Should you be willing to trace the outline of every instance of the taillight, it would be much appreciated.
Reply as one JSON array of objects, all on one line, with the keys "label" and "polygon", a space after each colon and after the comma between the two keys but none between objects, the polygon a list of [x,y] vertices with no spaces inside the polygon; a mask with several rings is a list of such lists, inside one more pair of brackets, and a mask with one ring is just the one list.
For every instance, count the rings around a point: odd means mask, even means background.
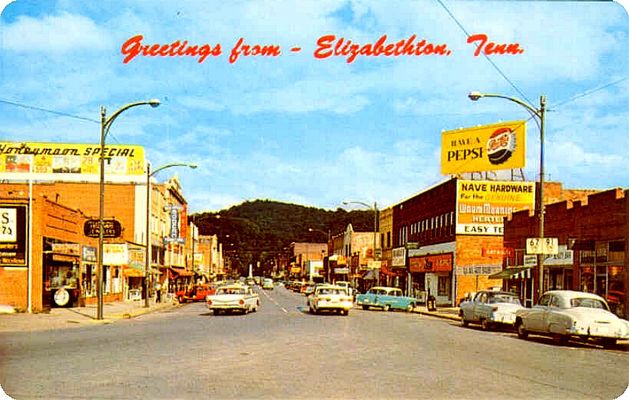
[{"label": "taillight", "polygon": [[245,303],[245,302],[242,298],[240,301],[239,299],[239,304],[242,305],[246,304]]},{"label": "taillight", "polygon": [[211,305],[212,303],[212,301],[211,300],[207,300],[207,305]]},{"label": "taillight", "polygon": [[492,312],[494,312],[498,311],[498,307],[497,306],[493,306],[495,307],[492,307]]}]

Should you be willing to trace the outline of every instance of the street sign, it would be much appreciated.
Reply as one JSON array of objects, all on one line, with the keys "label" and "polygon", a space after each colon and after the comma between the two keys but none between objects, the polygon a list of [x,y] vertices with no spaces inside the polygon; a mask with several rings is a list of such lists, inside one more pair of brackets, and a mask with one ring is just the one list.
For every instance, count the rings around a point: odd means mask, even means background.
[{"label": "street sign", "polygon": [[[103,222],[103,238],[117,238],[121,236],[122,228],[120,222],[114,219],[104,219]],[[100,228],[100,224],[98,219],[91,219],[84,222],[84,235],[88,237],[95,238],[99,238]]]},{"label": "street sign", "polygon": [[558,238],[545,238],[526,238],[526,254],[535,254],[556,255],[558,252]]}]

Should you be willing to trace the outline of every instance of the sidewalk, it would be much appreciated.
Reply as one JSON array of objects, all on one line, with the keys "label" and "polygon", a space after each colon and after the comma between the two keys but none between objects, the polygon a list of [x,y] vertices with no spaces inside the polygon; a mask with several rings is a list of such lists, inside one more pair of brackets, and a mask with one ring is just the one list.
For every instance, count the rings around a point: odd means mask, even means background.
[{"label": "sidewalk", "polygon": [[157,303],[151,300],[148,308],[144,307],[144,301],[138,301],[116,302],[103,304],[103,320],[96,319],[97,311],[97,305],[71,308],[52,308],[50,312],[0,314],[0,332],[33,331],[58,329],[98,324],[109,324],[119,319],[129,319],[145,314],[180,306],[177,301]]},{"label": "sidewalk", "polygon": [[426,307],[422,305],[415,308],[413,312],[418,313],[423,315],[427,315],[440,318],[453,320],[456,321],[460,321],[459,312],[459,307],[437,307],[435,311],[428,311]]}]

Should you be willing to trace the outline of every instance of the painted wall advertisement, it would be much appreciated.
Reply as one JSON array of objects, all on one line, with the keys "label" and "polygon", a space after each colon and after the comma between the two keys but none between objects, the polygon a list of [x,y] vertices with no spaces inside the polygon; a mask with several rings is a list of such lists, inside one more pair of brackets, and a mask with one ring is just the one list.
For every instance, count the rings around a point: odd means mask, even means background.
[{"label": "painted wall advertisement", "polygon": [[456,234],[479,235],[503,235],[503,218],[516,211],[527,208],[533,209],[535,200],[535,182],[530,182],[463,180],[457,180],[457,199]]},{"label": "painted wall advertisement", "polygon": [[444,175],[468,172],[474,172],[521,168],[525,167],[525,121],[513,121],[507,122],[442,132],[441,153],[441,171]]},{"label": "painted wall advertisement", "polygon": [[23,267],[27,266],[27,205],[0,205],[0,266],[10,266]]}]

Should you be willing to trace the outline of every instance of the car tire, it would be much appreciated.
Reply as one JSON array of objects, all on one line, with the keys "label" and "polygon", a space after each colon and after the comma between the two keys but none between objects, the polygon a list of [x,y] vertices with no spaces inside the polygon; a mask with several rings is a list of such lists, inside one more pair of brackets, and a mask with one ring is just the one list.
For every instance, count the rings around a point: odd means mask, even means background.
[{"label": "car tire", "polygon": [[606,349],[611,349],[615,347],[617,343],[617,339],[613,338],[605,338],[600,341],[602,342],[602,346]]},{"label": "car tire", "polygon": [[557,345],[565,345],[567,344],[569,339],[568,336],[559,334],[556,334],[552,336],[553,342]]},{"label": "car tire", "polygon": [[469,324],[469,322],[465,319],[463,315],[461,313],[461,324],[463,327],[467,327]]},{"label": "car tire", "polygon": [[415,307],[415,305],[413,304],[409,304],[406,309],[407,312],[413,312]]},{"label": "car tire", "polygon": [[490,322],[486,319],[482,319],[481,322],[481,326],[483,330],[487,331],[492,330],[492,326],[491,322]]},{"label": "car tire", "polygon": [[388,311],[390,310],[390,306],[389,304],[385,304],[383,307],[383,311]]},{"label": "car tire", "polygon": [[516,326],[515,326],[517,333],[518,337],[521,339],[525,339],[528,337],[528,333],[525,329],[523,323],[520,321],[516,321]]},{"label": "car tire", "polygon": [[369,310],[369,306],[367,305],[362,305],[362,309],[365,310]]}]

